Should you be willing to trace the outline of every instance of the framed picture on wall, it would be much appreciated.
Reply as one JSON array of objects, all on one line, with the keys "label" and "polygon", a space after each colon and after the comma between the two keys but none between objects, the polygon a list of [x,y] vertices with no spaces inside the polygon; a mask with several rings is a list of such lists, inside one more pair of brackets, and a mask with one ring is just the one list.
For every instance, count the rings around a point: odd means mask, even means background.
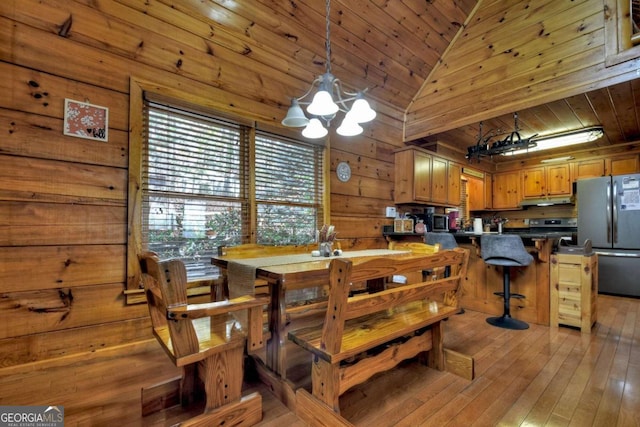
[{"label": "framed picture on wall", "polygon": [[83,102],[65,99],[64,118],[64,135],[73,136],[81,138],[103,141],[108,141],[108,108],[90,104]]}]

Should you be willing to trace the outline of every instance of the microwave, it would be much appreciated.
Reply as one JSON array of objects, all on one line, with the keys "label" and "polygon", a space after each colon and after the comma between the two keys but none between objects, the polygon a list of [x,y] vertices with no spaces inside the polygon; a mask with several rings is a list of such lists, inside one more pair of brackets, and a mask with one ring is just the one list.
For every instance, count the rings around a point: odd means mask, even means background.
[{"label": "microwave", "polygon": [[449,232],[449,216],[445,214],[432,214],[430,216],[431,222],[430,220],[431,230],[429,231],[438,232]]}]

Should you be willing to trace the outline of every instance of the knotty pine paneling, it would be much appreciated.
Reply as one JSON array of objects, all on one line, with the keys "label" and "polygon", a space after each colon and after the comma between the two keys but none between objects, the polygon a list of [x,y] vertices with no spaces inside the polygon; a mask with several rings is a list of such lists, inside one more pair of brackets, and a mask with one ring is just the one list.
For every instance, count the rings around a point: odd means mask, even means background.
[{"label": "knotty pine paneling", "polygon": [[130,306],[124,304],[123,286],[121,282],[112,284],[70,287],[61,287],[57,289],[16,292],[4,292],[0,301],[0,313],[3,313],[3,320],[0,324],[0,339],[23,336],[34,334],[116,322],[146,316],[148,313],[146,305],[142,304]]},{"label": "knotty pine paneling", "polygon": [[[145,311],[139,308],[147,309],[143,304],[131,310],[128,316],[135,314],[139,317],[119,322],[102,323],[84,327],[32,334],[4,339],[0,339],[0,367],[2,373],[7,372],[9,367],[18,367],[25,364],[35,364],[46,361],[56,358],[78,355],[85,353],[90,354],[111,347],[115,347],[152,339],[153,345],[158,345],[156,341],[152,336],[150,320]],[[7,389],[4,387],[0,387],[0,394]],[[16,400],[12,400],[11,404],[16,404]],[[73,384],[72,380],[69,384]]]},{"label": "knotty pine paneling", "polygon": [[128,133],[117,129],[109,129],[109,139],[108,143],[80,138],[73,138],[63,135],[63,118],[51,118],[39,115],[0,108],[0,135],[2,135],[2,153],[7,155],[49,159],[88,164],[108,166],[126,169],[128,156]]},{"label": "knotty pine paneling", "polygon": [[524,9],[521,3],[501,2],[481,3],[473,18],[447,54],[442,57],[442,65],[436,68],[408,110],[404,139],[411,140],[560,99],[635,78],[631,72],[635,65],[630,61],[605,68],[604,23],[603,3],[596,1],[560,2],[541,0]]},{"label": "knotty pine paneling", "polygon": [[[126,204],[127,173],[125,169],[75,163],[0,155],[0,197],[5,200],[16,200],[25,201],[36,200],[43,202],[94,204],[121,206]],[[95,142],[97,152],[102,142]],[[48,177],[45,181],[42,177]]]},{"label": "knotty pine paneling", "polygon": [[126,231],[127,223],[125,207],[82,205],[78,204],[9,202],[0,200],[0,217],[3,221],[0,225],[0,246],[76,245],[97,244],[126,244]]},{"label": "knotty pine paneling", "polygon": [[0,257],[3,267],[0,271],[0,283],[2,283],[2,292],[32,291],[97,284],[118,283],[124,283],[126,277],[122,266],[125,262],[126,256],[125,245],[87,245],[65,246],[34,246],[0,247]]}]

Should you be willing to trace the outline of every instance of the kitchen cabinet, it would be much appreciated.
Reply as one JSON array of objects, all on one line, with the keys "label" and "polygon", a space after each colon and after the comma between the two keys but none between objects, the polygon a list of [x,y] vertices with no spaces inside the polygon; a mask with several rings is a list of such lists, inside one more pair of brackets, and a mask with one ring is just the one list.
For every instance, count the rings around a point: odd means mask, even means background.
[{"label": "kitchen cabinet", "polygon": [[492,185],[491,176],[485,172],[484,177],[480,177],[471,175],[464,175],[466,183],[467,204],[469,211],[479,211],[492,208],[491,204],[492,192]]},{"label": "kitchen cabinet", "polygon": [[606,175],[614,175],[631,174],[640,172],[638,157],[638,154],[630,155],[615,157],[606,160]]},{"label": "kitchen cabinet", "polygon": [[521,170],[522,182],[522,193],[523,198],[537,198],[551,196],[568,195],[572,195],[572,184],[569,163],[555,165],[543,166]]},{"label": "kitchen cabinet", "polygon": [[572,164],[573,170],[573,177],[572,181],[579,179],[587,178],[600,177],[605,175],[605,159],[592,159],[588,160],[577,161]]},{"label": "kitchen cabinet", "polygon": [[451,161],[435,156],[423,149],[412,147],[395,152],[395,181],[394,200],[396,204],[407,203],[427,203],[444,206],[459,206],[461,202],[460,195],[461,165]]},{"label": "kitchen cabinet", "polygon": [[431,202],[431,174],[432,156],[421,151],[417,150],[404,150],[395,153],[395,180],[394,197],[395,203]]},{"label": "kitchen cabinet", "polygon": [[447,180],[447,203],[452,206],[459,206],[461,203],[461,173],[462,169],[461,165],[453,162],[449,161],[447,165],[447,173],[448,171]]},{"label": "kitchen cabinet", "polygon": [[493,173],[492,186],[492,209],[513,209],[518,208],[521,200],[520,189],[521,185],[520,180],[520,171],[510,171],[506,172]]}]

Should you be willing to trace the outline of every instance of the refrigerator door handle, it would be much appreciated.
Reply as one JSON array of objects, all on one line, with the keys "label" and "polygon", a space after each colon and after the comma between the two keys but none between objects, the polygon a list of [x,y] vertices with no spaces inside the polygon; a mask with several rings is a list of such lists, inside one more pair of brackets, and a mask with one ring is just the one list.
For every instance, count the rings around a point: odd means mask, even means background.
[{"label": "refrigerator door handle", "polygon": [[611,183],[608,183],[606,189],[606,199],[607,197],[606,205],[607,215],[606,213],[607,239],[607,243],[612,243],[612,237],[611,210],[612,202],[611,187]]},{"label": "refrigerator door handle", "polygon": [[612,226],[613,242],[614,244],[618,243],[618,213],[617,204],[619,195],[617,189],[617,182],[613,180],[613,189],[612,212],[612,216],[613,228]]},{"label": "refrigerator door handle", "polygon": [[640,253],[630,253],[626,252],[624,253],[618,252],[614,252],[598,250],[593,252],[598,255],[601,256],[618,257],[627,258],[640,258]]}]

